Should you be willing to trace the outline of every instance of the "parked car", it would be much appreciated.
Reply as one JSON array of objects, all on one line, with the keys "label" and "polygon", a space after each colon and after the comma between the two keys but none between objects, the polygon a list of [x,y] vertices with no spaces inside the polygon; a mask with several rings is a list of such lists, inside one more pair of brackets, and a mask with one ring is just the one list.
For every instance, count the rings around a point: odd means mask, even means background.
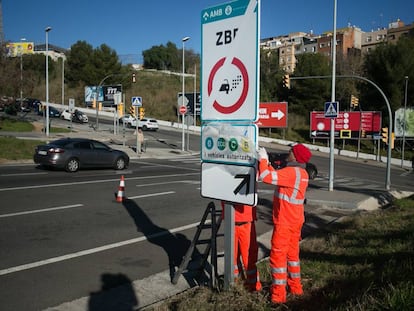
[{"label": "parked car", "polygon": [[38,110],[38,106],[41,105],[41,101],[39,99],[26,97],[25,100],[29,108],[34,109],[36,111]]},{"label": "parked car", "polygon": [[60,117],[60,118],[64,120],[71,121],[72,117],[72,113],[67,109],[66,109],[62,111]]},{"label": "parked car", "polygon": [[[269,162],[275,169],[279,169],[284,168],[287,164],[287,158],[289,154],[287,153],[276,153],[268,152]],[[312,163],[308,162],[307,164],[306,162],[306,171],[308,172],[309,178],[309,179],[314,180],[318,174],[317,166]]]},{"label": "parked car", "polygon": [[26,98],[21,98],[23,99],[17,98],[15,101],[16,106],[19,106],[20,108],[20,112],[30,112],[31,110],[31,108]]},{"label": "parked car", "polygon": [[[156,131],[160,128],[159,127],[157,120],[152,118],[144,118],[138,121],[138,127],[145,131],[150,131],[148,130]],[[134,119],[131,123],[131,127],[136,127],[136,119]]]},{"label": "parked car", "polygon": [[75,172],[80,169],[89,168],[113,168],[117,170],[121,170],[126,169],[129,165],[129,156],[124,152],[119,150],[113,149],[104,143],[95,140],[82,138],[62,138],[43,145],[38,145],[35,149],[33,159],[35,163],[47,168],[63,169],[69,172]]},{"label": "parked car", "polygon": [[129,114],[125,114],[124,116],[119,119],[119,124],[122,125],[123,125],[124,122],[125,124],[126,127],[131,127],[132,122],[134,122],[135,118],[135,117]]},{"label": "parked car", "polygon": [[88,123],[88,118],[86,114],[79,110],[75,109],[74,113],[73,111],[72,120],[73,122],[84,123]]},{"label": "parked car", "polygon": [[[52,106],[49,106],[49,117],[53,117],[58,118],[60,117],[60,111],[56,108]],[[45,111],[46,113],[46,108],[44,105],[43,108],[38,110],[38,115],[44,115]]]}]

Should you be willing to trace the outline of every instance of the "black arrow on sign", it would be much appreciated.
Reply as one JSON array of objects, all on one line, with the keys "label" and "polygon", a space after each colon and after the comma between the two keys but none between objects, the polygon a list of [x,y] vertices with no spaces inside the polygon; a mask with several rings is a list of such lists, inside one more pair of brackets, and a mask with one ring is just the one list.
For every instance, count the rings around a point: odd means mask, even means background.
[{"label": "black arrow on sign", "polygon": [[250,175],[248,174],[238,174],[234,176],[236,177],[234,178],[241,178],[243,179],[233,192],[235,195],[240,192],[241,188],[245,185],[246,185],[246,196],[249,192],[250,179]]}]

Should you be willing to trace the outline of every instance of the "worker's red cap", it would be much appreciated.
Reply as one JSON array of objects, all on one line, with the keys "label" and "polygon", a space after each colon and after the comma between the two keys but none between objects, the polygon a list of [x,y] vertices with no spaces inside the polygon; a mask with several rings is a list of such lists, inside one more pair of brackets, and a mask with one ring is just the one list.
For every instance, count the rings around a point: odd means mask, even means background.
[{"label": "worker's red cap", "polygon": [[294,155],[297,162],[302,163],[308,163],[312,155],[311,151],[305,146],[302,144],[297,144],[292,147],[292,151]]}]

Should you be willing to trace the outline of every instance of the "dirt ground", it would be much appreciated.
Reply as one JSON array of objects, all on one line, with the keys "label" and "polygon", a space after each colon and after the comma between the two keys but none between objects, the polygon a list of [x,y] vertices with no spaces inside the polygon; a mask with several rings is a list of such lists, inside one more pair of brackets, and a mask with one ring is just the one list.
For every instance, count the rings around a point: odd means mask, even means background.
[{"label": "dirt ground", "polygon": [[33,122],[32,123],[33,127],[34,125],[34,130],[32,131],[38,132],[42,132],[43,127],[44,127],[43,123],[39,122],[35,122],[37,121]]}]

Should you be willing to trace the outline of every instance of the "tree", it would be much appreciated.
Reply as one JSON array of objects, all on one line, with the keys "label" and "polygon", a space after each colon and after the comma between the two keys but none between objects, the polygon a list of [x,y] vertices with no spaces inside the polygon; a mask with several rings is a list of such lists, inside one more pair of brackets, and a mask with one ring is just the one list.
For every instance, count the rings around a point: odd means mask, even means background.
[{"label": "tree", "polygon": [[78,41],[73,45],[71,46],[69,54],[67,56],[67,69],[65,74],[67,83],[72,87],[79,85],[95,85],[97,77],[95,70],[95,65],[93,62],[93,58],[94,54],[93,47],[85,41]]},{"label": "tree", "polygon": [[[329,101],[330,99],[330,79],[304,79],[302,80],[294,80],[291,84],[292,91],[290,92],[289,101],[289,112],[293,112],[305,116],[309,118],[310,111],[315,110],[322,110],[324,102]],[[330,61],[327,57],[321,54],[301,54],[297,56],[297,64],[294,75],[298,77],[319,76],[331,74],[330,69],[331,71]]]},{"label": "tree", "polygon": [[281,100],[280,91],[281,90],[280,83],[276,82],[281,81],[283,73],[279,71],[279,66],[278,55],[277,51],[269,51],[261,49],[260,54],[260,101],[265,102],[276,101]]},{"label": "tree", "polygon": [[[338,54],[336,62],[337,68],[336,75],[346,75],[363,76],[363,64],[361,55],[361,51],[357,49],[349,49],[347,55]],[[352,95],[358,98],[360,97],[360,95],[358,87],[360,80],[346,78],[348,79],[336,79],[336,99],[340,104],[340,110],[350,110],[350,103]],[[365,109],[365,105],[361,101],[358,107]]]},{"label": "tree", "polygon": [[[179,72],[182,70],[182,49],[178,49],[176,45],[172,42],[168,42],[165,47],[164,45],[154,46],[147,50],[143,51],[144,67],[148,69],[167,70]],[[185,68],[193,68],[194,64],[200,63],[199,56],[192,50],[185,50]]]},{"label": "tree", "polygon": [[113,78],[109,78],[104,82],[109,83],[119,83],[120,79],[119,76],[123,75],[122,65],[118,57],[116,52],[108,46],[103,44],[94,50],[92,62],[94,66],[95,70],[94,80],[94,85],[98,85],[98,84],[105,76],[113,74],[114,76]]},{"label": "tree", "polygon": [[[377,84],[387,97],[390,103],[392,112],[401,107],[404,102],[404,97],[405,77],[407,76],[412,79],[414,76],[414,58],[413,54],[414,48],[414,37],[401,38],[396,44],[383,44],[367,55],[364,62],[365,76],[370,80]],[[361,84],[361,92],[364,103],[367,103],[367,109],[378,110],[383,111],[383,115],[387,118],[388,114],[387,109],[383,98],[379,92],[371,86],[366,84]],[[409,87],[407,93],[407,98],[413,98],[414,92],[414,87],[413,83],[409,83]]]},{"label": "tree", "polygon": [[115,84],[122,83],[125,88],[123,81],[124,82],[130,84],[130,78],[128,79],[123,75],[127,75],[128,67],[123,67],[115,50],[104,44],[95,49],[89,44],[84,41],[79,41],[71,47],[69,55],[67,57],[67,65],[66,80],[71,87],[91,85],[98,85],[107,75],[114,75],[105,79],[105,84]]}]

